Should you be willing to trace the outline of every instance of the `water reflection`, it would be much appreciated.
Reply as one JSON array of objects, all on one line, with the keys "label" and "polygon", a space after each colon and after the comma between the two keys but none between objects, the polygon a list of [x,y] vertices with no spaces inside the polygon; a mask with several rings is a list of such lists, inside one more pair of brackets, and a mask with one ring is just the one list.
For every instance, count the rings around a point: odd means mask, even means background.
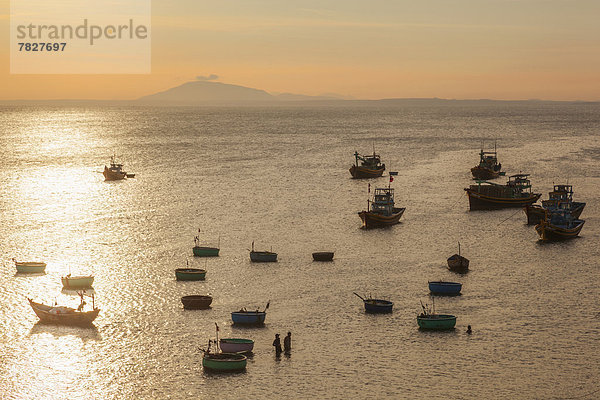
[{"label": "water reflection", "polygon": [[83,341],[93,340],[94,341],[101,341],[102,337],[97,327],[93,325],[85,326],[67,326],[51,324],[39,321],[34,324],[29,332],[28,336],[47,334],[51,335],[57,338],[67,336],[74,336],[79,338]]}]

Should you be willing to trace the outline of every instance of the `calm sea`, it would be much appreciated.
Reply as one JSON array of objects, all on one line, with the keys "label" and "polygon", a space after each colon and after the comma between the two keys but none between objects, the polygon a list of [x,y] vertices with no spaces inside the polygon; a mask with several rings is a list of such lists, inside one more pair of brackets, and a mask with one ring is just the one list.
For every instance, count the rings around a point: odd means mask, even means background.
[{"label": "calm sea", "polygon": [[[600,397],[600,313],[599,300],[600,220],[600,104],[420,103],[361,105],[255,108],[191,108],[26,106],[0,108],[0,261],[0,399],[181,399],[410,398],[579,399]],[[499,159],[508,173],[530,173],[534,191],[546,194],[555,182],[573,184],[576,200],[588,202],[582,216],[587,221],[578,240],[544,245],[519,209],[469,213],[465,192],[482,143],[489,150],[497,140]],[[390,229],[364,231],[357,213],[367,206],[367,181],[349,179],[354,151],[371,152],[374,146],[389,170],[400,172],[393,182],[398,206],[407,207],[401,223]],[[102,310],[93,329],[40,325],[25,298],[78,305],[77,297],[61,291],[60,277],[69,274],[94,274],[96,303]],[[215,322],[222,337],[254,338],[256,348],[245,373],[230,375],[204,374],[199,349],[215,336]],[[421,301],[431,304],[426,282],[441,279],[463,282],[463,296],[435,299],[436,310],[458,316],[455,331],[429,333],[418,330],[416,320]],[[262,308],[270,301],[265,327],[241,329],[231,325],[230,312],[243,307]],[[367,315],[354,292],[392,299],[395,311],[388,315]],[[118,182],[104,182],[101,170],[115,153],[136,178]],[[199,229],[202,240],[221,247],[221,257],[205,260],[192,257],[193,239]],[[210,311],[184,311],[179,298],[192,294],[210,294],[215,298]],[[471,260],[471,271],[462,277],[445,269],[446,258],[455,253],[460,240],[462,253]],[[17,276],[11,259],[47,262],[46,275]],[[176,282],[173,270],[186,265],[208,269],[205,282]],[[276,359],[271,343],[275,333],[293,332],[293,353]],[[254,240],[256,248],[279,252],[278,264],[250,264],[248,250]],[[313,263],[310,253],[321,250],[335,251],[334,263]],[[370,181],[372,188],[388,185],[387,176]],[[473,335],[464,332],[472,324]]]}]

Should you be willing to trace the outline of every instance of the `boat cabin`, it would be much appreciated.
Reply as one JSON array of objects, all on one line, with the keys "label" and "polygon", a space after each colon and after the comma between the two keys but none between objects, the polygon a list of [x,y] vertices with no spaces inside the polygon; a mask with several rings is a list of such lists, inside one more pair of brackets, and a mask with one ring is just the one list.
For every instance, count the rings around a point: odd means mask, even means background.
[{"label": "boat cabin", "polygon": [[360,160],[360,166],[371,169],[377,169],[379,168],[381,163],[380,156],[375,153],[372,154],[374,155],[368,155],[362,156],[357,152],[355,152],[356,166],[358,166]]},{"label": "boat cabin", "polygon": [[568,202],[572,201],[573,194],[572,185],[554,185],[553,191],[549,193],[549,199],[558,202]]},{"label": "boat cabin", "polygon": [[394,211],[394,189],[390,188],[376,188],[373,200],[370,204],[370,211],[376,213],[387,215],[391,215]]}]

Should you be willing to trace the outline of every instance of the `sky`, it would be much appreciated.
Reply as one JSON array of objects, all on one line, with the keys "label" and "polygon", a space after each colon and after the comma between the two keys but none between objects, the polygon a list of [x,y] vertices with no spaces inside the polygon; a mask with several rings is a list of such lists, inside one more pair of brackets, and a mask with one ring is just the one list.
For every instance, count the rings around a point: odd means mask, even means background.
[{"label": "sky", "polygon": [[[596,0],[319,0],[226,0],[216,1],[190,0],[154,1],[152,5],[152,61],[150,74],[118,75],[36,75],[10,74],[9,29],[10,15],[9,0],[0,0],[0,100],[23,99],[133,99],[173,87],[201,76],[218,75],[219,81],[266,90],[271,93],[293,93],[311,95],[332,93],[364,99],[430,97],[461,99],[505,99],[600,100],[600,1]],[[57,5],[63,2],[46,0]]]}]

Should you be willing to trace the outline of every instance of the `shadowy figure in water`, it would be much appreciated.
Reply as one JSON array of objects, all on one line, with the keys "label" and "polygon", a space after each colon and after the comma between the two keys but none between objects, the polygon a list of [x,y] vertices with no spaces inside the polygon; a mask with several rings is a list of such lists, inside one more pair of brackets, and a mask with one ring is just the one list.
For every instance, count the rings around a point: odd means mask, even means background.
[{"label": "shadowy figure in water", "polygon": [[284,351],[286,355],[289,355],[291,352],[291,332],[288,332],[286,337],[284,339]]},{"label": "shadowy figure in water", "polygon": [[466,333],[470,335],[471,333],[472,335],[472,330],[471,325],[468,325],[468,327]]},{"label": "shadowy figure in water", "polygon": [[282,349],[281,345],[280,336],[279,334],[275,334],[275,338],[273,342],[273,346],[275,347],[276,355],[278,356],[282,353]]}]

